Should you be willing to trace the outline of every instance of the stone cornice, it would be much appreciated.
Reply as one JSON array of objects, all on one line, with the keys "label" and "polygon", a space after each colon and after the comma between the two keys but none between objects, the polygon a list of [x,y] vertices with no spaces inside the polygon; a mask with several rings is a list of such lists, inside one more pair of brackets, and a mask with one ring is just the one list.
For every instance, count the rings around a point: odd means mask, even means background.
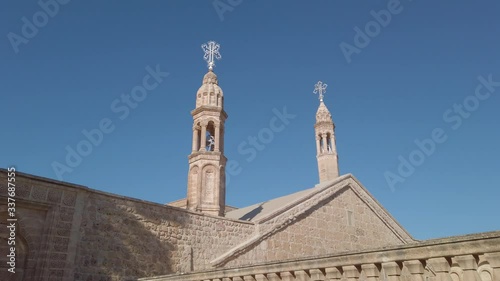
[{"label": "stone cornice", "polygon": [[330,126],[333,126],[334,130],[335,128],[335,124],[334,122],[320,121],[316,123],[315,122],[314,128],[318,128]]},{"label": "stone cornice", "polygon": [[223,109],[222,107],[213,106],[209,106],[203,105],[191,111],[191,114],[194,118],[194,116],[204,111],[218,113],[220,113],[224,119],[224,120],[227,119],[228,115],[227,114]]}]

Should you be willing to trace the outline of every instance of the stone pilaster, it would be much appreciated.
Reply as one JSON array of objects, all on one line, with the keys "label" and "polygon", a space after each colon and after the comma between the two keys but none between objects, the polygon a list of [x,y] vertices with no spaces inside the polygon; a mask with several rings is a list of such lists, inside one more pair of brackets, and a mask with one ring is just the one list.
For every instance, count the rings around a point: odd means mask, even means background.
[{"label": "stone pilaster", "polygon": [[451,267],[449,262],[446,258],[442,257],[438,258],[432,258],[427,260],[427,264],[430,268],[436,275],[436,281],[452,281],[450,274],[449,276],[450,269]]},{"label": "stone pilaster", "polygon": [[342,269],[344,273],[344,274],[348,281],[356,281],[359,279],[360,275],[360,273],[357,267],[355,266],[343,266]]},{"label": "stone pilaster", "polygon": [[482,281],[477,271],[478,266],[477,263],[476,258],[472,255],[463,255],[465,256],[461,256],[455,257],[456,262],[458,263],[463,272],[463,279],[469,281]]},{"label": "stone pilaster", "polygon": [[408,270],[410,272],[412,281],[426,281],[424,280],[424,276],[425,270],[423,264],[418,260],[409,260],[411,261],[406,261],[405,260],[404,265]]},{"label": "stone pilaster", "polygon": [[308,272],[310,273],[310,277],[311,281],[321,281],[325,280],[325,275],[323,271],[319,269],[312,269]]},{"label": "stone pilaster", "polygon": [[342,278],[342,270],[341,272],[338,268],[332,267],[334,268],[327,268],[325,269],[326,275],[327,280],[336,281],[341,280]]},{"label": "stone pilaster", "polygon": [[401,267],[395,262],[389,262],[385,263],[382,263],[382,267],[384,270],[384,274],[386,275],[387,279],[387,281],[400,281],[401,269]]},{"label": "stone pilaster", "polygon": [[361,266],[362,272],[364,273],[366,277],[366,281],[378,281],[380,276],[380,271],[378,267],[374,264],[364,264],[362,265]]}]

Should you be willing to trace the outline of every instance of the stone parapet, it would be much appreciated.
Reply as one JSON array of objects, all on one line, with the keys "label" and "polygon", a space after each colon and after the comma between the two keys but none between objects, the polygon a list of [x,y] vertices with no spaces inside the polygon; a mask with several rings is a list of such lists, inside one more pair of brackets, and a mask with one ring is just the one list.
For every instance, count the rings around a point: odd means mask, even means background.
[{"label": "stone parapet", "polygon": [[500,231],[470,235],[431,240],[403,245],[358,252],[350,252],[332,255],[300,259],[287,260],[271,263],[203,271],[180,275],[171,275],[143,278],[138,280],[145,281],[207,281],[226,280],[230,281],[241,280],[297,280],[306,281],[329,280],[361,280],[380,281],[384,280],[399,281],[411,280],[448,281],[454,280],[471,281],[500,281],[498,271],[500,251]]}]

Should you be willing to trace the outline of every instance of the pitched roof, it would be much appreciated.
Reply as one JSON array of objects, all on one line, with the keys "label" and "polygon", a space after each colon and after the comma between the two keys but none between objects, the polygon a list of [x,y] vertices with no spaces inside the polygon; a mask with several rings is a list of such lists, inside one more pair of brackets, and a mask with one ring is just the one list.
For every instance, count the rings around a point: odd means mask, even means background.
[{"label": "pitched roof", "polygon": [[245,241],[211,261],[211,264],[216,267],[222,266],[233,258],[238,256],[248,249],[253,247],[274,233],[287,226],[294,223],[297,217],[315,207],[320,202],[328,198],[332,198],[344,189],[348,188],[354,192],[382,221],[398,238],[404,244],[415,241],[411,236],[388,212],[366,189],[353,175],[349,174],[338,177],[333,180],[318,184],[315,187],[271,200],[228,212],[225,216],[232,219],[237,219],[250,221],[256,224],[256,232]]},{"label": "pitched roof", "polygon": [[268,201],[262,202],[249,206],[231,211],[226,213],[225,217],[241,220],[250,221],[256,221],[268,215],[290,203],[307,196],[309,194],[313,193],[317,188],[318,185],[313,188],[308,189],[277,198]]}]

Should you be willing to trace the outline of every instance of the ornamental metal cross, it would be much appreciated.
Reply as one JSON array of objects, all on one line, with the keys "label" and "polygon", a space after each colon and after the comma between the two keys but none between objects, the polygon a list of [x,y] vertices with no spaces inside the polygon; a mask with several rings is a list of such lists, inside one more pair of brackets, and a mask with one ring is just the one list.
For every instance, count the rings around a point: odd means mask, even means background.
[{"label": "ornamental metal cross", "polygon": [[328,85],[323,83],[324,82],[319,81],[315,84],[315,88],[313,92],[315,94],[319,94],[319,99],[322,103],[324,95],[326,93],[326,89]]},{"label": "ornamental metal cross", "polygon": [[221,56],[219,52],[220,45],[214,41],[210,41],[201,46],[205,54],[204,55],[204,60],[207,61],[209,70],[212,70],[215,65],[214,60],[216,59],[220,60]]}]

